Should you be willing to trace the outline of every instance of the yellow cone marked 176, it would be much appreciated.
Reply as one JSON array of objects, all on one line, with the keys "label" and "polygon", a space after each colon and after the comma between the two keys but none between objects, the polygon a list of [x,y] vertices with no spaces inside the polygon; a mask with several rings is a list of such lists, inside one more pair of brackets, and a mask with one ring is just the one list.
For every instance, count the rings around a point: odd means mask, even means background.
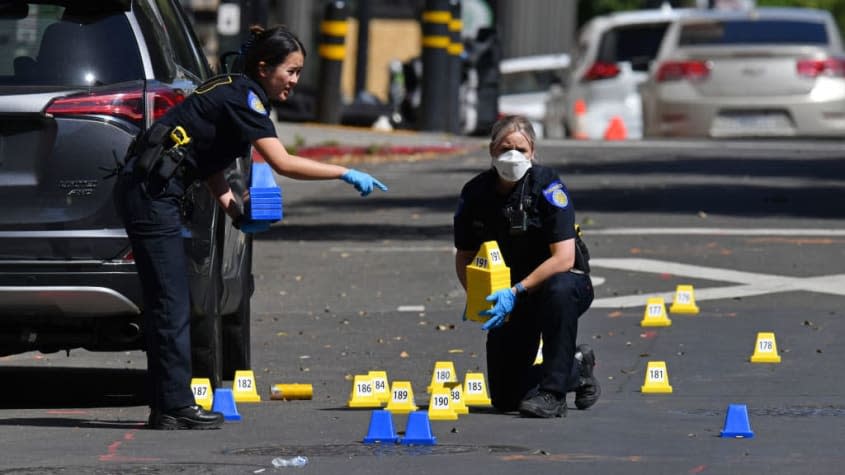
[{"label": "yellow cone marked 176", "polygon": [[431,420],[454,420],[458,419],[458,415],[454,410],[451,403],[452,398],[450,390],[444,386],[438,386],[432,390],[428,411],[430,421]]}]

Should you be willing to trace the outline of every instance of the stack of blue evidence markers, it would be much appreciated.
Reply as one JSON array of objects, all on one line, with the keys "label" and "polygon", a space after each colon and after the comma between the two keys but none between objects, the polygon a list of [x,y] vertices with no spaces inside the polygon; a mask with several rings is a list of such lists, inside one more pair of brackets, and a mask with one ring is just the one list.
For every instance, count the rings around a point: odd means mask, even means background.
[{"label": "stack of blue evidence markers", "polygon": [[267,163],[253,162],[252,164],[249,209],[249,215],[252,220],[274,222],[281,220],[283,216],[282,205],[282,192],[280,187],[276,184],[272,170]]}]

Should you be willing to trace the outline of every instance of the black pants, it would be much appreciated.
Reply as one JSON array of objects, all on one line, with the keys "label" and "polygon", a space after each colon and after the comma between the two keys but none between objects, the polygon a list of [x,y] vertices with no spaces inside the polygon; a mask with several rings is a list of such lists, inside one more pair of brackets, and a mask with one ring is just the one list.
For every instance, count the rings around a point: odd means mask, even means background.
[{"label": "black pants", "polygon": [[185,186],[179,179],[172,179],[162,186],[158,186],[154,197],[148,193],[148,184],[130,174],[119,176],[115,191],[115,202],[130,240],[137,270],[141,281],[144,301],[143,331],[145,336],[149,383],[151,388],[150,406],[154,410],[166,411],[194,404],[195,400],[191,390],[190,293],[180,214],[180,203]]},{"label": "black pants", "polygon": [[[500,327],[489,332],[487,340],[487,364],[489,388],[493,406],[502,411],[514,411],[521,400],[539,389],[562,395],[566,393],[578,372],[578,368],[573,364],[576,345],[578,318],[589,308],[594,296],[591,280],[588,275],[566,272],[554,275],[533,293],[520,295],[508,321]],[[543,340],[543,365],[533,366],[541,335]]]}]

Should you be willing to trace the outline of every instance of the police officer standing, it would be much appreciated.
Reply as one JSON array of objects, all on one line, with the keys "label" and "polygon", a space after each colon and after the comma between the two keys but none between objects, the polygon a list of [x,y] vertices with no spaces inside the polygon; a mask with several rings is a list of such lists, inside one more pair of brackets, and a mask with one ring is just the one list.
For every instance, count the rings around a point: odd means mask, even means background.
[{"label": "police officer standing", "polygon": [[241,198],[234,195],[223,172],[237,157],[245,155],[252,144],[276,173],[292,178],[308,180],[342,179],[366,197],[375,187],[387,192],[387,187],[368,174],[340,166],[321,163],[289,154],[276,135],[275,125],[269,115],[270,100],[286,100],[297,83],[304,64],[305,50],[298,38],[283,26],[267,30],[253,26],[250,39],[242,50],[244,74],[218,76],[201,85],[195,92],[170,110],[133,143],[115,189],[116,204],[130,239],[144,297],[144,329],[151,393],[149,427],[156,429],[208,429],[221,427],[223,414],[207,411],[196,405],[190,388],[191,368],[190,333],[190,292],[181,231],[180,206],[185,189],[195,180],[204,180],[220,205],[243,233],[265,230],[268,225],[255,222],[244,216]]},{"label": "police officer standing", "polygon": [[[471,262],[484,241],[496,241],[511,272],[512,287],[495,292],[486,298],[494,306],[480,314],[489,317],[482,328],[489,331],[486,342],[488,379],[493,407],[505,412],[517,410],[526,417],[558,417],[566,414],[566,392],[575,391],[575,406],[585,410],[597,401],[601,390],[593,374],[595,355],[588,345],[576,346],[578,319],[589,307],[594,296],[588,268],[586,249],[576,231],[573,205],[567,189],[554,170],[537,164],[534,155],[535,134],[529,121],[522,116],[506,116],[493,125],[489,149],[493,167],[471,179],[463,188],[454,220],[455,264],[459,280],[466,290],[466,266]],[[533,365],[542,335],[543,365]]]}]

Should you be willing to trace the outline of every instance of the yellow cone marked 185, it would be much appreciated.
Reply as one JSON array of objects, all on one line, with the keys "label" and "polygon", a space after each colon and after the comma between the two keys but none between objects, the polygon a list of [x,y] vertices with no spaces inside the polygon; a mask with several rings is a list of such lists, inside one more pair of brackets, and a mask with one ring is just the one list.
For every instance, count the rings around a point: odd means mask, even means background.
[{"label": "yellow cone marked 185", "polygon": [[483,373],[467,373],[464,381],[463,394],[462,394],[464,403],[469,406],[491,406],[491,400],[488,394]]}]

